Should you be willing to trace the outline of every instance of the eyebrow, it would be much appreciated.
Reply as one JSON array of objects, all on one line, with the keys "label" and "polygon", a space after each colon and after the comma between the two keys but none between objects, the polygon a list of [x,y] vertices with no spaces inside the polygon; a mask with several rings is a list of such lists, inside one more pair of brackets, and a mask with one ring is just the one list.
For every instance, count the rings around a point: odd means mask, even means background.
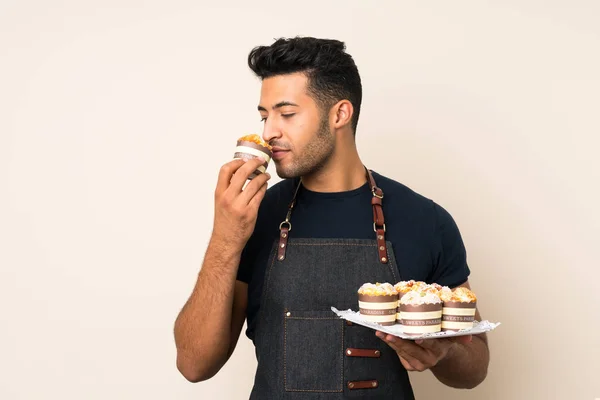
[{"label": "eyebrow", "polygon": [[[282,107],[289,106],[295,106],[297,107],[298,105],[292,102],[288,101],[281,101],[273,106],[272,109],[274,110]],[[266,111],[268,110],[264,107],[259,105],[257,108],[258,108],[258,111]]]}]

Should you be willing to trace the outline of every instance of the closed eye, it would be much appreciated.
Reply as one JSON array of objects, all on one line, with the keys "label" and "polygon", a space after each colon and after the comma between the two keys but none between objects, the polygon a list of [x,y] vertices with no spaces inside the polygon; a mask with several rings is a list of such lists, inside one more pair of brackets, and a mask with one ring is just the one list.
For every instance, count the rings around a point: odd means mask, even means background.
[{"label": "closed eye", "polygon": [[295,113],[290,113],[288,114],[282,114],[282,117],[287,118],[291,117],[295,115]]}]

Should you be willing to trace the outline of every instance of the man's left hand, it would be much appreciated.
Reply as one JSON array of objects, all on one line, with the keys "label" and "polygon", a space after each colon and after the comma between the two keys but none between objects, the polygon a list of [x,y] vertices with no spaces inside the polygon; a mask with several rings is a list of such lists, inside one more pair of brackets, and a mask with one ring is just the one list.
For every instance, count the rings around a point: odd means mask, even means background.
[{"label": "man's left hand", "polygon": [[472,336],[470,335],[447,338],[420,339],[416,340],[407,340],[378,331],[377,330],[376,335],[390,346],[398,355],[403,366],[409,371],[424,371],[435,366],[449,354],[453,347],[460,343],[466,344],[472,342]]}]

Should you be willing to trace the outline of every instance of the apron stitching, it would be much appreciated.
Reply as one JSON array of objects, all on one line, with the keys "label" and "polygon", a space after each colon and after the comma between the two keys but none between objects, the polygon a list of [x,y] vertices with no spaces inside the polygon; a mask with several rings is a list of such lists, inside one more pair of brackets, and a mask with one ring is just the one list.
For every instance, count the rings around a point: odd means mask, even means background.
[{"label": "apron stitching", "polygon": [[286,365],[287,359],[287,318],[284,317],[284,386],[286,390],[288,390],[287,385],[287,363]]},{"label": "apron stitching", "polygon": [[[394,263],[390,262],[388,266],[392,275],[392,277],[397,281],[395,282],[399,282],[399,279],[394,272],[394,268],[393,268],[392,264],[396,264],[396,269],[398,272],[399,275],[399,268],[395,259],[394,257]],[[386,252],[389,260],[391,261],[393,259],[390,257],[389,248],[391,246],[386,246]]]},{"label": "apron stitching", "polygon": [[371,247],[377,247],[377,245],[375,244],[353,244],[337,243],[333,242],[327,243],[293,243],[293,242],[288,244],[288,247],[293,245],[300,246],[350,246]]},{"label": "apron stitching", "polygon": [[[336,320],[339,318],[333,317],[292,317],[284,317],[284,387],[287,392],[308,393],[344,393],[344,382],[345,360],[344,354],[345,334],[345,327],[342,323],[341,358],[341,389],[336,390],[316,389],[292,389],[287,387],[287,319],[308,320]],[[266,293],[268,292],[277,254],[275,249],[275,254],[272,258],[270,266],[268,270],[268,278],[264,290],[262,304],[266,303]],[[361,247],[377,247],[376,245],[362,244],[325,243],[321,244],[307,243],[293,243],[303,246],[315,245],[318,246],[329,246],[333,245]],[[388,267],[393,279],[397,279],[393,266],[396,262],[394,257],[394,262],[388,263]],[[390,246],[387,246],[386,252],[390,261],[393,259],[390,256]]]},{"label": "apron stitching", "polygon": [[340,318],[320,317],[284,317],[284,386],[286,391],[295,392],[325,392],[334,393],[343,392],[343,388],[344,356],[343,358],[344,353],[343,349],[344,345],[344,327],[342,323],[342,334],[341,361],[342,359],[341,368],[341,380],[340,384],[341,388],[336,390],[308,389],[289,389],[287,386],[287,319],[306,320],[337,320]]},{"label": "apron stitching", "polygon": [[342,331],[342,337],[341,356],[341,379],[340,383],[341,391],[343,391],[343,386],[344,378],[343,380],[344,372],[344,341],[345,327],[343,323],[340,320],[340,323],[342,323],[342,328],[341,333]]},{"label": "apron stitching", "polygon": [[[385,253],[390,262],[386,263],[393,279],[398,280],[398,276],[402,276],[396,262],[395,257],[393,263],[390,254],[390,247],[386,240],[382,245],[378,242],[373,244],[363,243],[347,243],[333,239],[329,241],[325,238],[317,238],[325,243],[316,243],[300,240],[296,242],[292,239],[291,243],[284,243],[288,248],[290,245],[323,247],[326,246],[351,247],[366,247],[370,248],[375,247],[385,246]],[[341,320],[341,349],[340,353],[341,361],[340,389],[336,390],[314,389],[288,389],[287,384],[287,321],[288,317],[284,316],[284,389],[289,392],[336,393],[344,393],[345,352],[344,351],[346,326]],[[270,288],[270,282],[274,273],[277,278],[278,271],[273,270],[280,246],[276,244],[269,268],[265,271],[267,275],[264,287],[262,291],[261,310],[257,316],[258,321],[264,319],[264,313],[265,307],[268,302],[267,298]],[[294,317],[290,316],[289,319],[304,320],[336,320],[339,318],[331,317]],[[289,221],[289,215],[294,205],[291,205],[286,221]],[[395,366],[401,366],[398,358]],[[373,188],[373,193],[375,197],[380,197],[375,194],[375,188]],[[260,329],[260,323],[256,326]],[[385,230],[385,223],[382,228]],[[392,248],[391,254],[394,255]],[[300,187],[299,184],[296,193]],[[381,257],[381,251],[378,256]],[[296,196],[294,194],[294,202]]]}]

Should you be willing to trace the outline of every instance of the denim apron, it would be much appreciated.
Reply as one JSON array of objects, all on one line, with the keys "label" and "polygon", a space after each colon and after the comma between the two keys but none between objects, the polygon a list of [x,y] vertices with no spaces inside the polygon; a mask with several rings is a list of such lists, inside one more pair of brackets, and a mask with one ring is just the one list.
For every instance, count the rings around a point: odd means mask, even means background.
[{"label": "denim apron", "polygon": [[265,400],[288,399],[338,399],[361,398],[406,400],[414,399],[407,372],[401,364],[397,355],[390,347],[375,335],[375,331],[341,319],[331,311],[331,305],[341,310],[358,309],[357,289],[365,282],[388,282],[395,285],[400,279],[391,243],[385,240],[385,225],[382,207],[383,192],[377,187],[370,171],[366,171],[373,195],[371,204],[374,218],[374,239],[307,239],[290,237],[292,230],[290,219],[300,184],[297,188],[285,219],[280,226],[280,235],[274,244],[265,277],[255,333],[256,358],[258,362],[254,385],[250,399]]}]

